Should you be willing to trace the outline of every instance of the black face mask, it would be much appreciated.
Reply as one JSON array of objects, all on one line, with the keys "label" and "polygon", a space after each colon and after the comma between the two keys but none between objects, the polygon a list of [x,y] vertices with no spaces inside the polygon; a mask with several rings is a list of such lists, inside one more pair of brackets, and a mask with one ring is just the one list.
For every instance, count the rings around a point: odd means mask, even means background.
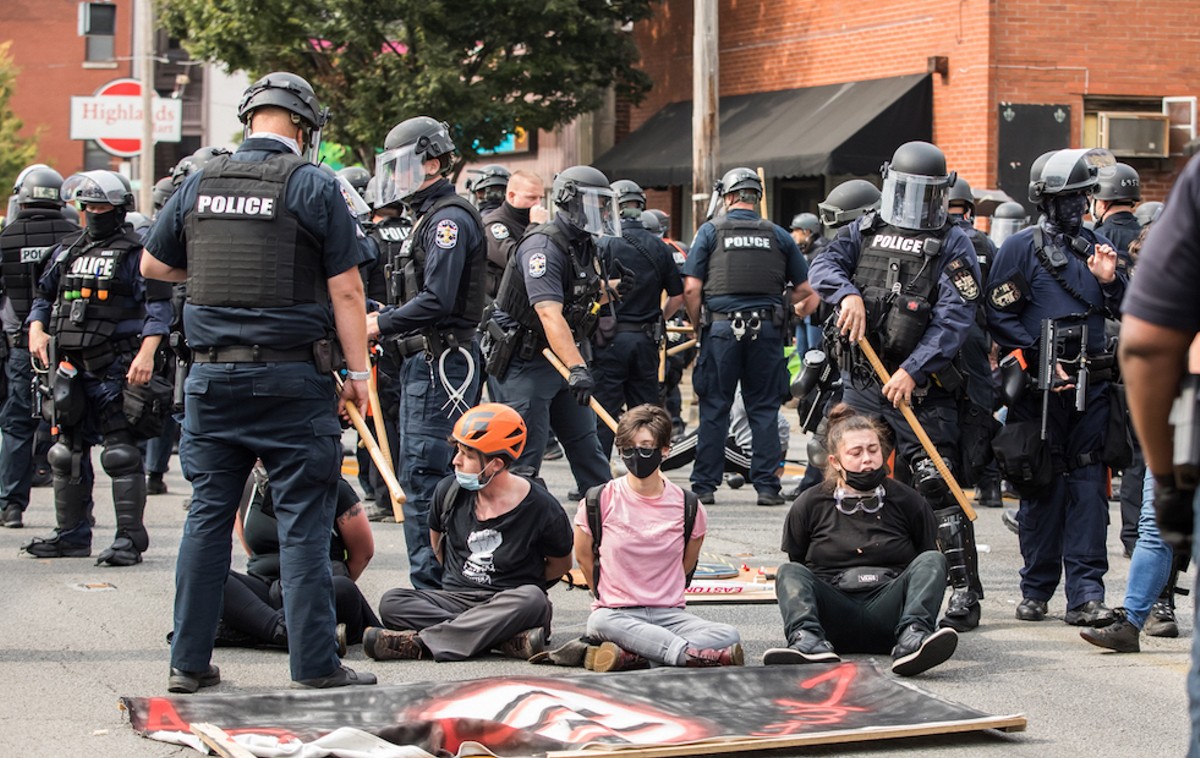
[{"label": "black face mask", "polygon": [[1048,225],[1052,231],[1070,235],[1077,235],[1082,227],[1084,214],[1088,207],[1088,196],[1082,193],[1073,193],[1065,195],[1056,196],[1049,202],[1047,218]]},{"label": "black face mask", "polygon": [[508,207],[515,218],[528,224],[530,217],[530,208],[517,208],[508,203],[506,199],[505,203]]},{"label": "black face mask", "polygon": [[85,212],[87,230],[90,237],[94,240],[103,240],[116,234],[124,220],[124,216],[119,210],[114,210],[102,213]]},{"label": "black face mask", "polygon": [[644,479],[652,475],[659,467],[663,458],[662,450],[658,448],[627,448],[621,450],[621,458],[626,467],[635,478]]},{"label": "black face mask", "polygon": [[860,492],[871,492],[881,485],[887,479],[889,472],[885,464],[875,469],[870,469],[858,472],[843,471],[842,478],[849,487]]}]

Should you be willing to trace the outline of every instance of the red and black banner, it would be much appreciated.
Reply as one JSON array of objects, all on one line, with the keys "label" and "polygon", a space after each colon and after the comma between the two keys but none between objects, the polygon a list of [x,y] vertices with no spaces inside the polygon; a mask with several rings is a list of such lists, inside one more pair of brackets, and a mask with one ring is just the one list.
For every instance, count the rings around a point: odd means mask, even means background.
[{"label": "red and black banner", "polygon": [[238,696],[122,697],[134,729],[150,738],[184,743],[191,723],[213,723],[235,738],[252,735],[277,738],[279,745],[311,742],[343,726],[361,729],[396,744],[417,746],[431,753],[456,753],[461,743],[473,740],[501,756],[539,755],[597,743],[613,745],[672,745],[709,740],[743,739],[750,750],[806,743],[820,734],[864,730],[861,739],[998,728],[1023,728],[1023,717],[994,718],[883,675],[871,661],[837,664],[692,670],[663,668],[649,671],[560,677],[499,677],[491,679]]}]

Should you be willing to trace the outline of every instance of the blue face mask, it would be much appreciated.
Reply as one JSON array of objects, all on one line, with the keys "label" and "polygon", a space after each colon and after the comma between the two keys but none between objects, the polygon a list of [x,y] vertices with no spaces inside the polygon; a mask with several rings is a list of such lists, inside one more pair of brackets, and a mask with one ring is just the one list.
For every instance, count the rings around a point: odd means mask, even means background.
[{"label": "blue face mask", "polygon": [[486,480],[481,479],[480,473],[468,473],[457,471],[455,473],[456,481],[461,488],[470,491],[479,491],[490,483],[491,477]]}]

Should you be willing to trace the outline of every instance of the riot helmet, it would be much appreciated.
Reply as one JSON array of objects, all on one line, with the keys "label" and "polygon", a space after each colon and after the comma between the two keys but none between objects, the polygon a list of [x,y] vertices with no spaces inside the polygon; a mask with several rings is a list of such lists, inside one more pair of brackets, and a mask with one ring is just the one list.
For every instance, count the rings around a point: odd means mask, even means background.
[{"label": "riot helmet", "polygon": [[370,171],[360,166],[347,166],[337,172],[338,175],[344,177],[349,184],[361,195],[366,192],[367,187],[371,177]]},{"label": "riot helmet", "polygon": [[882,166],[883,186],[881,194],[880,216],[888,223],[900,228],[916,230],[932,230],[941,228],[946,223],[948,190],[956,183],[956,174],[947,171],[944,153],[933,144],[921,141],[910,141],[896,148],[892,160]]},{"label": "riot helmet", "polygon": [[511,172],[503,166],[496,164],[488,164],[476,169],[469,169],[467,173],[478,174],[476,178],[468,179],[466,183],[467,190],[471,192],[476,206],[502,203],[506,197],[506,191]]},{"label": "riot helmet", "polygon": [[316,163],[321,139],[321,133],[329,118],[329,110],[321,107],[312,86],[303,78],[290,72],[273,72],[254,82],[244,93],[238,107],[238,118],[246,127],[248,137],[252,114],[257,108],[268,106],[278,107],[291,113],[293,124],[303,127],[305,134],[304,155],[311,162]]},{"label": "riot helmet", "polygon": [[151,226],[151,220],[141,213],[135,211],[131,211],[125,214],[125,222],[131,224],[135,232],[139,232]]},{"label": "riot helmet", "polygon": [[432,160],[439,160],[439,174],[445,174],[451,166],[450,156],[455,149],[447,124],[426,116],[417,116],[401,122],[391,129],[385,140],[384,152],[376,157],[376,175],[379,179],[377,187],[377,206],[383,206],[406,200],[419,190],[428,177],[424,169],[424,162]]},{"label": "riot helmet", "polygon": [[596,236],[621,236],[620,217],[615,195],[604,174],[596,168],[585,165],[571,167],[557,174],[554,179],[551,194],[552,201],[570,224],[576,228]]},{"label": "riot helmet", "polygon": [[617,203],[623,218],[634,220],[638,220],[646,205],[646,197],[644,192],[638,184],[630,180],[619,180],[612,183],[611,188],[616,195]]},{"label": "riot helmet", "polygon": [[45,169],[50,168],[47,164],[41,163],[36,163],[22,169],[14,181],[11,195],[17,195],[21,185],[26,176],[31,172],[40,169]]},{"label": "riot helmet", "polygon": [[1135,217],[1141,226],[1146,226],[1156,221],[1161,214],[1163,207],[1163,203],[1156,201],[1147,201],[1139,205],[1134,212]]},{"label": "riot helmet", "polygon": [[825,200],[818,205],[821,221],[828,228],[837,229],[859,218],[868,212],[879,209],[881,201],[881,191],[867,180],[853,179],[841,183],[831,191]]},{"label": "riot helmet", "polygon": [[1009,237],[1015,234],[1026,226],[1028,222],[1026,212],[1023,206],[1015,202],[1005,202],[996,207],[991,218],[990,231],[989,235],[992,242],[998,247]]},{"label": "riot helmet", "polygon": [[15,191],[20,206],[57,208],[62,206],[61,191],[64,180],[60,174],[49,166],[39,165],[21,172]]},{"label": "riot helmet", "polygon": [[664,236],[664,231],[658,215],[650,211],[645,211],[640,214],[639,219],[644,229],[660,239]]},{"label": "riot helmet", "polygon": [[790,226],[790,230],[802,230],[814,234],[820,233],[821,229],[821,222],[815,214],[805,212],[795,215],[792,220]]},{"label": "riot helmet", "polygon": [[1028,199],[1041,205],[1050,197],[1078,192],[1089,193],[1097,186],[1100,169],[1115,166],[1115,158],[1109,151],[1101,148],[1050,151],[1039,156],[1031,166]]},{"label": "riot helmet", "polygon": [[1125,202],[1131,205],[1141,200],[1140,179],[1138,172],[1130,165],[1123,163],[1117,163],[1110,169],[1104,169],[1099,172],[1097,185],[1093,195],[1095,199],[1107,201]]},{"label": "riot helmet", "polygon": [[154,211],[156,212],[162,209],[173,194],[176,189],[172,175],[162,178],[156,182],[152,190],[152,203]]},{"label": "riot helmet", "polygon": [[670,215],[660,209],[649,209],[647,212],[654,214],[658,219],[662,232],[664,236],[668,235],[670,230]]},{"label": "riot helmet", "polygon": [[206,146],[198,149],[192,154],[181,160],[173,169],[171,179],[174,187],[178,188],[188,176],[200,170],[215,157],[222,155],[229,155],[230,151],[222,147]]},{"label": "riot helmet", "polygon": [[372,176],[368,182],[363,193],[363,199],[372,211],[378,206],[377,200],[378,190],[378,182],[376,177]]},{"label": "riot helmet", "polygon": [[127,212],[134,210],[134,198],[129,181],[121,174],[108,170],[93,170],[72,175],[63,183],[60,193],[61,199],[66,202],[74,202],[88,204],[110,204]]},{"label": "riot helmet", "polygon": [[960,176],[950,188],[947,197],[948,206],[953,212],[953,206],[957,203],[965,204],[968,212],[973,214],[975,210],[975,200],[972,189],[967,181]]}]

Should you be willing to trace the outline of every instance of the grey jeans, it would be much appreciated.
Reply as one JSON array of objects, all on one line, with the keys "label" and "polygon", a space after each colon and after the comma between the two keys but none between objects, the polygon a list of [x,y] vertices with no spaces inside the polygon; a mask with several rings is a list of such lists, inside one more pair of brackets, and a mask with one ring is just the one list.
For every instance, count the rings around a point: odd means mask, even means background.
[{"label": "grey jeans", "polygon": [[734,626],[701,619],[679,608],[643,607],[622,608],[600,608],[593,611],[588,618],[587,631],[589,636],[613,642],[623,649],[637,654],[655,663],[681,667],[686,661],[687,649],[721,649],[740,642],[740,634]]}]

